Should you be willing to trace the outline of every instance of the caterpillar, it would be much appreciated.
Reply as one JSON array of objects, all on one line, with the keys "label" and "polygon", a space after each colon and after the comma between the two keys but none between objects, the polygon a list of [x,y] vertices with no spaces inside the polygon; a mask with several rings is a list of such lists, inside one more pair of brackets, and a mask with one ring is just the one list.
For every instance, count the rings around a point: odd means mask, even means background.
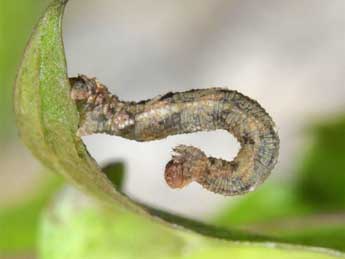
[{"label": "caterpillar", "polygon": [[279,150],[279,138],[273,121],[266,111],[254,100],[238,92],[222,88],[196,89],[183,92],[171,92],[148,100],[137,102],[121,101],[116,95],[112,95],[106,87],[93,78],[89,78],[83,74],[70,79],[71,87],[71,98],[76,102],[80,117],[80,123],[77,135],[82,136],[97,133],[104,133],[138,141],[148,141],[162,139],[172,135],[220,129],[228,130],[239,142],[241,147],[236,157],[231,161],[206,156],[203,151],[193,146],[179,145],[173,149],[174,153],[171,160],[167,163],[164,176],[167,183],[171,188],[182,188],[194,181],[198,183],[211,192],[227,196],[243,194],[253,190],[267,178],[277,162]]}]

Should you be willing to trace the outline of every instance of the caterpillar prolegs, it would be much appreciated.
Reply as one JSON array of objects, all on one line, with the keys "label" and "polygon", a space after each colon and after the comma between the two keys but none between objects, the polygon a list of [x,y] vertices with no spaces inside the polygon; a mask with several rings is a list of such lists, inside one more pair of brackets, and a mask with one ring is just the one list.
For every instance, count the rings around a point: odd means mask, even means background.
[{"label": "caterpillar prolegs", "polygon": [[204,152],[197,148],[190,146],[180,145],[174,148],[174,155],[165,167],[165,179],[168,185],[173,188],[181,188],[194,181],[200,184],[209,191],[224,195],[238,195],[253,190],[269,176],[277,161],[279,149],[279,138],[272,120],[266,111],[255,101],[236,91],[220,88],[200,89],[174,93],[170,92],[164,95],[140,102],[130,102],[122,101],[116,96],[111,94],[105,86],[94,79],[81,75],[75,78],[70,78],[72,99],[76,101],[80,115],[80,126],[78,132],[79,136],[101,133],[120,136],[129,139],[139,141],[148,141],[166,138],[167,136],[202,131],[210,131],[218,129],[223,129],[233,134],[242,146],[234,160],[229,162],[225,160],[206,156]]}]

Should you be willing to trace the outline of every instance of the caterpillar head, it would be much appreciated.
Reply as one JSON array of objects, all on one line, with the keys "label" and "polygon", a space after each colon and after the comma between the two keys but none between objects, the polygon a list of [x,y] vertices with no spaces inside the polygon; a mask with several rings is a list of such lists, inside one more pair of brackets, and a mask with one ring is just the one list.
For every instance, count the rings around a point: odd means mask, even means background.
[{"label": "caterpillar head", "polygon": [[186,177],[183,173],[183,164],[172,160],[166,165],[165,174],[165,179],[168,185],[172,188],[182,188],[187,185],[192,181],[192,177]]},{"label": "caterpillar head", "polygon": [[201,177],[204,174],[207,167],[207,158],[205,154],[200,150],[196,148],[191,146],[180,145],[174,148],[175,155],[174,153],[173,158],[166,166],[165,173],[165,179],[168,185],[172,188],[182,188],[185,186]]}]

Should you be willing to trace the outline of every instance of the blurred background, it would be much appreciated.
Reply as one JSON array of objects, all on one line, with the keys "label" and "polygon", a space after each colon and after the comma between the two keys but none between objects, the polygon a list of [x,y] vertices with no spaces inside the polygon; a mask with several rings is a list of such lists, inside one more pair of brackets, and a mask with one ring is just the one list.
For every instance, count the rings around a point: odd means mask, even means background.
[{"label": "blurred background", "polygon": [[[139,143],[105,135],[92,135],[83,139],[93,157],[102,165],[115,161],[124,162],[126,173],[124,191],[134,198],[153,206],[185,216],[226,226],[236,223],[246,223],[251,220],[254,211],[265,220],[296,217],[294,224],[298,227],[300,216],[320,215],[314,219],[326,222],[344,223],[345,191],[345,4],[344,0],[275,1],[271,0],[259,1],[220,0],[156,1],[72,0],[67,6],[64,21],[64,37],[69,75],[74,76],[80,73],[96,77],[122,99],[138,101],[171,91],[179,91],[216,86],[237,90],[259,102],[268,112],[276,122],[281,140],[280,159],[271,176],[258,191],[243,197],[224,197],[205,191],[195,183],[182,190],[170,190],[163,179],[164,166],[170,158],[172,148],[179,144],[193,145],[201,148],[209,155],[231,160],[237,153],[239,145],[231,135],[221,131],[175,136],[159,141]],[[0,215],[0,229],[6,225],[1,216],[21,221],[20,212],[29,212],[32,222],[26,231],[28,237],[16,248],[29,251],[33,246],[29,238],[35,231],[36,217],[52,192],[61,185],[62,180],[45,171],[21,143],[16,133],[12,102],[13,83],[19,62],[30,33],[48,1],[39,0],[0,0]],[[27,210],[22,206],[19,210],[13,209],[24,204],[36,208]],[[8,249],[12,246],[8,240],[0,248]],[[256,230],[268,224],[256,224]]]}]

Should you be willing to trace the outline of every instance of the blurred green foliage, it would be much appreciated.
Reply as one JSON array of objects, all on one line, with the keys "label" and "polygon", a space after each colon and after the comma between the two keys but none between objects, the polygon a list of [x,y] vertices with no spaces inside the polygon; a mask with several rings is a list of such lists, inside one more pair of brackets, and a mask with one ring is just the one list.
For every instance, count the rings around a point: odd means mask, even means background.
[{"label": "blurred green foliage", "polygon": [[34,26],[42,12],[43,8],[47,2],[47,0],[0,0],[0,119],[1,123],[0,132],[0,142],[8,140],[8,136],[13,135],[14,125],[14,118],[12,100],[13,86],[17,68],[20,62],[23,51]]},{"label": "blurred green foliage", "polygon": [[124,163],[120,162],[111,162],[103,166],[102,169],[102,171],[106,174],[109,180],[111,181],[118,191],[122,191],[123,184],[125,176],[125,167]]},{"label": "blurred green foliage", "polygon": [[300,169],[297,173],[299,177],[296,188],[299,196],[305,204],[310,204],[315,211],[325,212],[334,211],[345,210],[345,117],[333,119],[333,120],[327,123],[323,123],[310,128],[308,133],[313,137],[314,141],[313,145],[305,157]]},{"label": "blurred green foliage", "polygon": [[42,178],[42,183],[37,186],[36,191],[32,196],[26,197],[21,202],[5,207],[0,207],[0,255],[7,254],[19,254],[27,252],[32,253],[35,249],[37,245],[38,236],[37,234],[40,216],[43,208],[47,206],[53,195],[58,189],[62,185],[62,181],[61,177],[56,176],[49,172],[48,177]]},{"label": "blurred green foliage", "polygon": [[219,225],[223,226],[244,225],[249,223],[270,221],[276,219],[301,215],[306,215],[312,211],[309,204],[303,203],[299,198],[294,187],[287,183],[279,185],[275,184],[265,184],[259,188],[254,192],[248,194],[241,198],[239,202],[232,204],[217,216],[214,222]]}]

